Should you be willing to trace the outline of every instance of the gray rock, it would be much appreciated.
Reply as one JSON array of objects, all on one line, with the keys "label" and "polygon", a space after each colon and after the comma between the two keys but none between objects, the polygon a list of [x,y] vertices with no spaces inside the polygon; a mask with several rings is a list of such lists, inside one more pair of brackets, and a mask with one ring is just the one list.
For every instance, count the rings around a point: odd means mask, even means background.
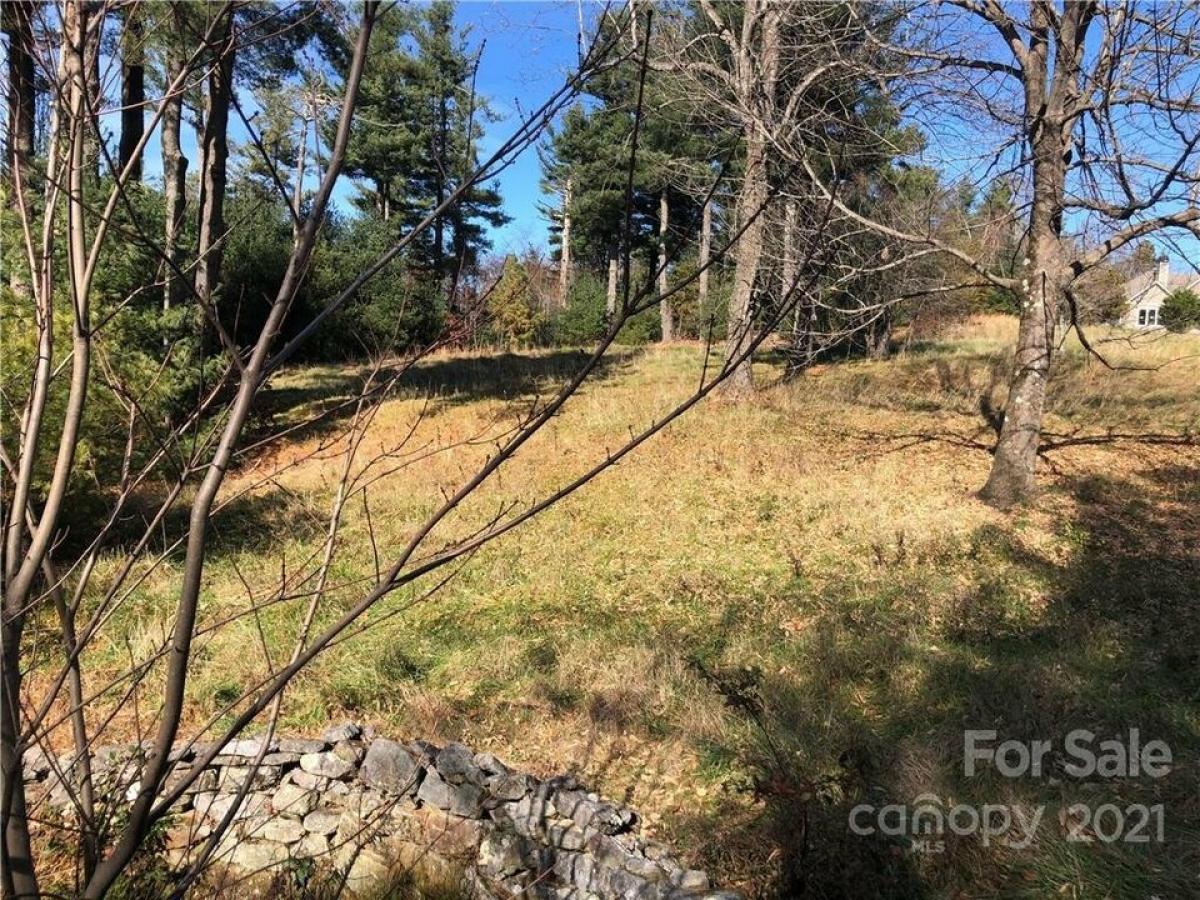
[{"label": "gray rock", "polygon": [[488,776],[502,776],[510,774],[512,772],[511,768],[489,753],[479,753],[474,756],[474,763],[479,768]]},{"label": "gray rock", "polygon": [[341,816],[339,812],[325,808],[320,808],[308,813],[303,820],[303,826],[306,831],[314,834],[331,835],[337,831]]},{"label": "gray rock", "polygon": [[286,738],[279,741],[278,749],[280,752],[301,754],[321,752],[327,749],[329,745],[327,741],[313,739],[295,738]]},{"label": "gray rock", "polygon": [[236,842],[228,858],[232,864],[249,871],[258,871],[280,864],[289,858],[289,853],[286,845],[274,841],[264,840],[248,840]]},{"label": "gray rock", "polygon": [[655,862],[639,856],[628,856],[624,863],[625,870],[645,880],[656,882],[663,882],[667,880],[667,873]]},{"label": "gray rock", "polygon": [[300,841],[306,834],[304,827],[299,820],[281,817],[277,817],[269,820],[254,830],[253,837],[287,844],[291,844]]},{"label": "gray rock", "polygon": [[22,768],[24,780],[29,781],[41,780],[51,773],[50,757],[37,745],[26,749],[22,757]]},{"label": "gray rock", "polygon": [[252,766],[227,766],[221,769],[218,778],[218,790],[236,791],[241,789],[248,782],[251,790],[260,790],[278,785],[280,778],[280,768],[272,766],[262,766],[256,767]]},{"label": "gray rock", "polygon": [[554,803],[563,814],[571,817],[582,828],[594,828],[604,834],[615,835],[629,830],[637,819],[632,811],[601,801],[594,801],[585,793],[575,790],[560,790],[555,794]]},{"label": "gray rock", "polygon": [[300,768],[308,773],[332,779],[339,779],[347,777],[353,773],[355,769],[354,765],[328,751],[318,752],[319,753],[303,754],[300,758]]},{"label": "gray rock", "polygon": [[314,858],[326,856],[330,850],[328,838],[324,835],[308,833],[292,849],[293,855],[298,858]]},{"label": "gray rock", "polygon": [[319,799],[316,792],[295,784],[283,784],[274,793],[271,800],[271,807],[275,812],[299,817],[303,817],[314,809]]},{"label": "gray rock", "polygon": [[445,781],[454,785],[469,783],[478,786],[483,784],[484,776],[482,769],[476,765],[472,751],[460,743],[451,743],[441,750],[435,758],[435,766],[440,777]]},{"label": "gray rock", "polygon": [[297,764],[301,754],[298,752],[285,752],[282,751],[265,754],[261,764],[271,766],[290,767]]},{"label": "gray rock", "polygon": [[686,891],[707,891],[711,885],[705,872],[698,870],[686,870],[677,878],[677,883],[680,888]]},{"label": "gray rock", "polygon": [[362,729],[358,724],[348,722],[340,725],[331,727],[324,732],[322,736],[324,741],[331,744],[341,741],[358,739],[362,734]]},{"label": "gray rock", "polygon": [[339,741],[334,747],[332,752],[340,758],[357,766],[361,762],[366,751],[366,745],[362,741],[356,740],[347,740],[345,741]]},{"label": "gray rock", "polygon": [[564,850],[575,851],[582,850],[586,842],[586,834],[583,829],[574,826],[573,823],[568,822],[564,824],[555,824],[547,827],[547,836],[550,843],[554,846]]},{"label": "gray rock", "polygon": [[424,767],[429,768],[435,767],[437,754],[440,752],[440,748],[430,742],[418,739],[410,742],[407,746],[413,754]]},{"label": "gray rock", "polygon": [[[237,758],[253,759],[262,751],[264,742],[263,738],[249,738],[229,741],[220,750],[219,756]],[[277,749],[277,743],[272,741],[266,752],[271,752]]]},{"label": "gray rock", "polygon": [[492,818],[498,822],[503,823],[523,836],[541,839],[545,834],[545,820],[557,817],[557,812],[552,803],[539,793],[522,796],[519,800],[502,804],[490,813]]},{"label": "gray rock", "polygon": [[497,831],[488,834],[483,838],[478,851],[477,864],[480,871],[487,876],[498,879],[505,879],[527,870],[532,866],[527,845],[519,836]]},{"label": "gray rock", "polygon": [[429,770],[422,782],[417,794],[418,799],[431,806],[448,811],[456,815],[468,818],[478,818],[483,815],[482,793],[479,788],[471,784],[451,785],[437,776],[433,770]]},{"label": "gray rock", "polygon": [[494,797],[507,801],[518,801],[528,793],[531,787],[529,776],[522,774],[506,774],[489,779],[487,786],[490,794]]},{"label": "gray rock", "polygon": [[[214,821],[221,821],[232,807],[236,797],[233,793],[206,793],[195,794],[193,799],[194,807],[201,815],[205,815]],[[234,821],[246,819],[266,811],[267,799],[264,795],[251,793],[246,796],[234,816]]]},{"label": "gray rock", "polygon": [[423,771],[406,747],[396,742],[379,737],[370,745],[360,770],[360,779],[368,786],[396,794],[411,793],[420,781]]},{"label": "gray rock", "polygon": [[344,885],[353,893],[365,893],[382,883],[388,876],[390,869],[390,862],[382,853],[372,848],[366,848],[357,854],[350,866]]},{"label": "gray rock", "polygon": [[594,879],[594,865],[591,859],[586,854],[568,852],[558,854],[554,862],[553,871],[558,880],[566,884],[575,886],[580,889],[586,889]]},{"label": "gray rock", "polygon": [[330,779],[304,771],[303,769],[298,768],[290,771],[285,778],[285,782],[294,784],[308,790],[312,790],[323,791],[330,783]]},{"label": "gray rock", "polygon": [[[196,778],[185,790],[185,795],[192,795],[203,792],[215,791],[218,786],[218,769],[208,768],[199,773]],[[181,769],[173,772],[165,782],[164,789],[168,792],[174,789],[193,773],[188,769]]]}]

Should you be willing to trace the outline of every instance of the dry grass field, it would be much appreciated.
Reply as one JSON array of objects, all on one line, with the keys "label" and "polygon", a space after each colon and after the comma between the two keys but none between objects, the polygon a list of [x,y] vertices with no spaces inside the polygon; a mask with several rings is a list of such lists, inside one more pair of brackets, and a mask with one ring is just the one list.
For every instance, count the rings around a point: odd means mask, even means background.
[{"label": "dry grass field", "polygon": [[[835,361],[788,382],[768,353],[757,370],[762,392],[745,405],[710,399],[628,459],[532,523],[478,552],[435,597],[400,591],[373,614],[378,626],[330,651],[286,694],[286,729],[318,730],[331,719],[354,718],[401,736],[462,740],[537,771],[575,770],[597,789],[643,811],[646,829],[683,848],[722,883],[756,896],[869,897],[1180,897],[1200,895],[1200,446],[1183,437],[1200,431],[1200,337],[1097,336],[1115,371],[1069,345],[1052,384],[1042,498],[1034,508],[1004,516],[973,498],[986,476],[992,432],[981,409],[1001,405],[1012,321],[978,320],[884,362]],[[411,432],[405,466],[370,489],[371,542],[361,500],[349,512],[327,617],[332,618],[374,571],[373,544],[385,558],[523,411],[583,357],[570,351],[495,355],[445,354],[423,362],[376,416],[362,448],[365,455]],[[333,425],[258,449],[230,481],[204,588],[203,617],[211,623],[245,606],[250,585],[319,548],[345,441]],[[528,503],[572,477],[694,386],[703,360],[699,345],[624,350],[528,447],[432,538],[432,548],[489,520],[503,502]],[[1056,740],[1077,727],[1113,737],[1133,727],[1170,743],[1177,765],[1166,778],[1099,781],[963,777],[963,728],[993,728],[1008,738]],[[950,834],[942,853],[910,853],[899,840],[849,834],[848,813],[858,803],[909,802],[926,792],[952,803],[1049,804],[1034,846],[1020,851]],[[285,654],[303,610],[286,604],[199,641],[190,699],[198,721],[248,688],[266,653]],[[1057,809],[1072,802],[1165,804],[1165,843],[1070,843]],[[177,585],[177,559],[155,571],[121,609],[107,653],[114,669],[161,639]],[[352,391],[362,372],[328,367],[290,370],[273,381],[271,406],[276,427]]]}]

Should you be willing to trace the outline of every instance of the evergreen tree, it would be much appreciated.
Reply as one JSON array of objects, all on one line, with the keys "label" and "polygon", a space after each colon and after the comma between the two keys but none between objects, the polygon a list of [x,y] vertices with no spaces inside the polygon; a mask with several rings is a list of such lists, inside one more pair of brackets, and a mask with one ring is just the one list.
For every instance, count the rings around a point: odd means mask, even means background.
[{"label": "evergreen tree", "polygon": [[[486,102],[474,95],[474,59],[468,51],[465,32],[453,25],[454,3],[441,0],[421,9],[390,8],[380,19],[372,36],[373,49],[363,82],[361,126],[355,129],[347,156],[347,173],[363,182],[360,206],[388,222],[395,221],[397,233],[408,230],[428,216],[459,189],[478,165],[476,143],[482,131],[479,121],[490,115]],[[444,280],[475,264],[481,251],[487,249],[486,228],[506,223],[498,192],[491,186],[472,185],[452,208],[436,217],[431,228],[420,237],[407,255],[411,265]]]},{"label": "evergreen tree", "polygon": [[492,328],[499,338],[511,347],[527,343],[532,337],[538,322],[533,307],[533,294],[531,280],[525,268],[515,256],[510,254],[505,260],[504,267],[500,278],[488,301],[488,309]]}]

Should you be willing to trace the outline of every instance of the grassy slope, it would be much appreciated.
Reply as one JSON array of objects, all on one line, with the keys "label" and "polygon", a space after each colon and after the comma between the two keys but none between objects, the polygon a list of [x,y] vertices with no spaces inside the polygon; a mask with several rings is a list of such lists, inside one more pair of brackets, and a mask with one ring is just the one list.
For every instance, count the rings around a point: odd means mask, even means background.
[{"label": "grassy slope", "polygon": [[[374,722],[392,733],[466,741],[538,770],[580,770],[595,787],[648,813],[648,829],[685,846],[725,883],[792,894],[804,884],[813,896],[1180,896],[1196,890],[1200,729],[1199,616],[1200,453],[1196,448],[1124,441],[1063,447],[1047,454],[1044,499],[1032,510],[1006,518],[973,500],[989,462],[979,395],[999,391],[1012,324],[994,319],[885,363],[840,363],[765,390],[751,405],[708,402],[619,467],[532,524],[481,552],[442,593],[331,652],[288,694],[288,726],[299,731],[345,715]],[[1052,810],[1034,851],[1001,851],[961,837],[939,855],[908,855],[886,842],[846,834],[846,811],[857,802],[909,801],[924,791],[958,802],[1165,802],[1167,847],[1067,845]],[[502,500],[531,500],[577,471],[696,383],[700,348],[684,346],[627,355],[582,393],[440,536],[462,533],[488,519]],[[1052,386],[1052,433],[1175,433],[1200,425],[1200,340],[1175,338],[1143,346],[1105,345],[1115,359],[1143,364],[1191,354],[1193,358],[1159,371],[1112,372],[1069,349]],[[240,574],[260,583],[319,547],[337,446],[283,474],[222,514],[204,600],[209,621],[246,603]],[[1166,780],[1094,784],[961,778],[961,729],[992,726],[1008,737],[1056,739],[1077,726],[1112,732],[1131,727],[1168,740],[1181,763]],[[523,357],[441,357],[427,364],[418,381],[436,394],[409,448],[499,434],[522,408],[519,394],[566,372],[574,354]],[[488,449],[482,442],[416,461],[369,492],[377,543],[386,555]],[[190,692],[198,716],[238,693],[262,667],[259,631],[249,620],[202,643]],[[169,566],[146,582],[118,618],[135,651],[158,639],[178,571]],[[273,386],[279,421],[347,387],[352,372],[312,368],[287,374]],[[335,578],[350,584],[374,569],[360,503],[354,505]],[[423,405],[417,388],[382,409],[364,451],[404,435]],[[235,487],[320,445],[311,434],[266,453],[234,478]],[[288,608],[264,617],[264,631],[277,657],[302,612]],[[397,610],[414,595],[397,595],[379,613]],[[114,641],[113,663],[129,651]],[[764,363],[763,384],[779,374]]]}]

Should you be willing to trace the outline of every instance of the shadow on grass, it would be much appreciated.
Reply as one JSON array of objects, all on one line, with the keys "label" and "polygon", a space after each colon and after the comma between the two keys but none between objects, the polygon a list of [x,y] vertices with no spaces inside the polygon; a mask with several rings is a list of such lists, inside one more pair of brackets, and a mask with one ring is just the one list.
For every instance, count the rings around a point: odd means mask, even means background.
[{"label": "shadow on grass", "polygon": [[[513,353],[437,358],[418,362],[404,371],[399,368],[383,369],[374,380],[380,385],[399,372],[401,376],[386,398],[431,398],[431,411],[441,406],[486,400],[516,401],[537,395],[548,396],[575,375],[591,356],[585,350],[562,350],[540,353]],[[367,376],[366,369],[317,368],[304,386],[274,386],[267,389],[242,442],[241,462],[259,461],[284,442],[335,439],[353,415]],[[293,538],[313,535],[325,527],[326,508],[313,508],[311,500],[294,496],[277,485],[270,490],[256,491],[235,500],[213,517],[213,541],[209,549],[215,558],[231,552],[264,551],[279,534]],[[132,498],[110,542],[111,546],[131,546],[141,537],[146,522],[153,517],[161,498],[148,492]],[[158,549],[175,536],[186,533],[189,508],[180,503],[167,516],[159,532],[163,538],[151,544]],[[630,360],[635,351],[615,350],[602,359],[588,380],[604,379]],[[83,548],[95,533],[76,526],[61,544],[61,553]],[[87,516],[101,522],[106,510],[97,497]]]},{"label": "shadow on grass", "polygon": [[[719,744],[700,748],[702,756],[746,775],[739,790],[753,794],[757,804],[732,803],[679,825],[708,854],[704,862],[763,897],[1195,897],[1200,849],[1200,780],[1196,765],[1200,737],[1200,464],[1188,460],[1147,468],[1139,481],[1112,475],[1079,478],[1069,484],[1079,514],[1063,531],[1070,553],[1043,551],[1023,540],[1021,519],[983,528],[961,550],[976,562],[970,582],[951,591],[952,602],[931,612],[921,601],[920,585],[937,582],[949,558],[898,571],[896,587],[802,601],[814,614],[801,642],[775,656],[767,670],[700,666],[703,678],[744,725]],[[848,828],[855,805],[912,804],[923,793],[937,795],[946,811],[955,804],[1046,806],[1034,846],[1021,850],[983,842],[977,834],[945,834],[940,852],[915,852],[910,834],[859,836]],[[1065,771],[1064,736],[1077,728],[1128,745],[1130,728],[1169,744],[1177,764],[1167,776],[1079,779]],[[1070,843],[1059,813],[1072,803],[1164,806],[1165,841]],[[990,768],[969,779],[963,772],[964,729],[993,729],[1001,740],[1052,741],[1046,777],[1004,778]],[[704,658],[720,656],[720,646],[697,647]]]},{"label": "shadow on grass", "polygon": [[[391,396],[429,398],[438,402],[459,404],[485,400],[513,400],[554,391],[578,373],[592,354],[583,350],[557,350],[542,353],[505,352],[483,355],[441,357],[419,361],[410,366],[385,368],[375,378],[376,383],[385,382],[399,373],[400,377]],[[352,415],[353,407],[342,402],[358,395],[364,388],[366,369],[352,371],[336,370],[303,386],[274,386],[269,388],[262,403],[262,412],[268,420],[300,411],[313,413],[329,409],[338,409],[334,422]],[[616,366],[628,361],[632,352],[610,351],[598,364],[588,380],[606,378]]]}]

